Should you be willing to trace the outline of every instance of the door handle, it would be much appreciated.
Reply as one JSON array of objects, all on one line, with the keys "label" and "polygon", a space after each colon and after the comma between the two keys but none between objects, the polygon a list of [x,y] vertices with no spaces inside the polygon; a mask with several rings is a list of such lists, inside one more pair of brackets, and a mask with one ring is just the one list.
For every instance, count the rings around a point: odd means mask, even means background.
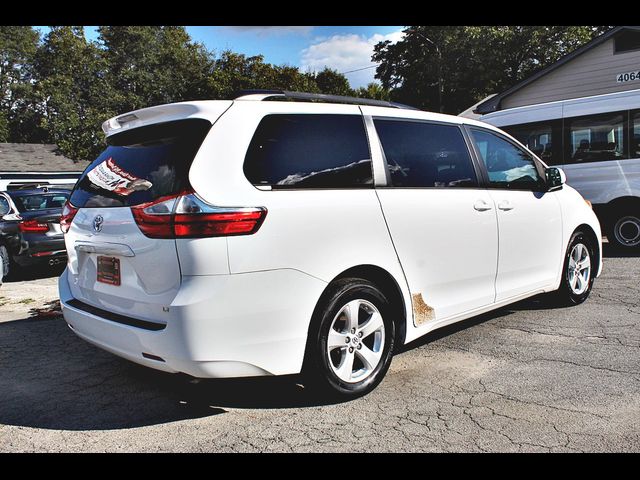
[{"label": "door handle", "polygon": [[497,204],[498,209],[505,211],[508,211],[513,209],[514,208],[512,204],[507,200],[505,200]]},{"label": "door handle", "polygon": [[493,209],[490,205],[483,200],[478,200],[473,206],[474,209],[478,211],[485,211]]}]

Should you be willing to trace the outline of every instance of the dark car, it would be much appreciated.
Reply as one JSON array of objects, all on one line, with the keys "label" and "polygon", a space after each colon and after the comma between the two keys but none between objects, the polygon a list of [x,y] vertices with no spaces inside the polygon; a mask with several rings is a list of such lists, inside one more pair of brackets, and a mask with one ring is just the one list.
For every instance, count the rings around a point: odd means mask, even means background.
[{"label": "dark car", "polygon": [[54,265],[66,261],[66,253],[63,234],[60,228],[60,220],[63,206],[69,195],[69,190],[63,189],[52,189],[46,188],[15,190],[0,193],[0,262],[5,278],[13,268],[42,264]]}]

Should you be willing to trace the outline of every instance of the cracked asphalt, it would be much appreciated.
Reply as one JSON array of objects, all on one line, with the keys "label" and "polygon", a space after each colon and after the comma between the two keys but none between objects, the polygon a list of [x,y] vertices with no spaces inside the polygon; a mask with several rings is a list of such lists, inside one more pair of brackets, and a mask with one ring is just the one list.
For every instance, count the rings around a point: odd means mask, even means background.
[{"label": "cracked asphalt", "polygon": [[[0,452],[405,452],[640,452],[640,257],[620,258],[605,251],[604,271],[587,302],[574,308],[550,309],[537,297],[435,332],[403,349],[394,359],[385,381],[370,395],[347,403],[323,404],[295,383],[295,378],[239,380],[211,380],[191,384],[188,377],[152,371],[127,362],[98,349],[75,337],[55,310],[55,277],[7,283],[0,288]],[[30,297],[34,302],[19,302]]]}]

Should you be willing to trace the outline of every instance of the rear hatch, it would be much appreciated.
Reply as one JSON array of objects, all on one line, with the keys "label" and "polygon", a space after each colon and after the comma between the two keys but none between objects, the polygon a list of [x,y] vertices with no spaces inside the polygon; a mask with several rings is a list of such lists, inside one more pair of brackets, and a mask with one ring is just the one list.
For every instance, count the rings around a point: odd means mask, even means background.
[{"label": "rear hatch", "polygon": [[65,215],[72,211],[65,239],[69,259],[68,268],[70,289],[75,298],[89,305],[116,313],[153,321],[166,317],[162,307],[170,305],[180,286],[181,276],[175,238],[157,238],[143,233],[133,212],[174,197],[188,189],[188,174],[191,163],[211,126],[211,121],[200,119],[185,119],[138,127],[107,138],[107,147],[85,171],[74,188]]}]

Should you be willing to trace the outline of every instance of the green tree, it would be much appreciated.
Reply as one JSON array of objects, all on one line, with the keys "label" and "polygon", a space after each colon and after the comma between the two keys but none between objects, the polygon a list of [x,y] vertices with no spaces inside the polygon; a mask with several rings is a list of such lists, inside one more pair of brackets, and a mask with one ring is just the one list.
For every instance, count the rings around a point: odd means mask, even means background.
[{"label": "green tree", "polygon": [[0,26],[0,141],[4,142],[13,141],[25,141],[38,140],[45,134],[37,127],[38,121],[34,106],[33,73],[33,60],[38,47],[39,35],[31,26]]},{"label": "green tree", "polygon": [[35,66],[37,81],[35,85],[42,117],[41,125],[48,133],[48,141],[56,143],[63,153],[73,159],[91,159],[103,148],[103,137],[101,133],[101,123],[115,113],[108,105],[108,100],[112,94],[111,88],[105,79],[106,64],[102,52],[97,45],[86,41],[83,28],[79,26],[51,27],[36,55]]},{"label": "green tree", "polygon": [[318,92],[318,87],[313,74],[300,72],[298,68],[286,65],[276,66],[266,63],[262,55],[248,56],[230,51],[224,51],[220,57],[215,62],[214,70],[209,80],[209,85],[212,98],[227,99],[242,90],[253,89],[279,89],[284,90]]},{"label": "green tree", "polygon": [[388,41],[376,44],[372,60],[380,63],[375,76],[381,80],[383,87],[390,89],[392,99],[427,109],[455,114],[492,93],[503,91],[538,70],[545,67],[608,29],[608,27],[568,26],[412,26],[404,29],[405,37],[399,42],[392,44]]},{"label": "green tree", "polygon": [[315,75],[315,80],[321,93],[335,95],[351,96],[355,93],[351,88],[348,79],[342,74],[332,69],[326,67]]},{"label": "green tree", "polygon": [[364,98],[389,101],[390,99],[390,91],[379,84],[380,83],[372,82],[365,87],[360,87],[355,93],[357,97]]},{"label": "green tree", "polygon": [[208,98],[210,91],[209,79],[214,65],[212,54],[203,45],[192,42],[184,27],[168,26],[102,26],[98,29],[104,57],[107,63],[106,80],[115,91],[110,103],[114,111],[121,112],[167,103]]}]

